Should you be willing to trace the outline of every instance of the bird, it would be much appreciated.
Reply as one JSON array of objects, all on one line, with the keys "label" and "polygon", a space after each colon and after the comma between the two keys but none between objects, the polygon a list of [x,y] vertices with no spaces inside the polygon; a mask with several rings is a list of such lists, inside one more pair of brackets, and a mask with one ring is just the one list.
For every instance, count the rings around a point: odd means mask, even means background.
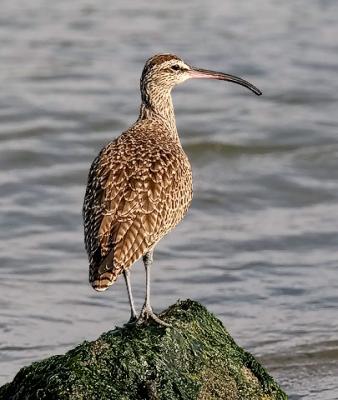
[{"label": "bird", "polygon": [[[170,232],[184,217],[192,200],[193,192],[191,167],[187,156],[183,150],[177,130],[171,92],[174,87],[190,79],[206,78],[236,83],[247,88],[257,95],[263,94],[257,87],[245,80],[233,75],[194,67],[189,65],[176,55],[164,53],[154,55],[146,61],[140,80],[141,102],[138,119],[131,127],[105,146],[94,160],[90,168],[83,206],[83,211],[85,246],[89,261],[89,281],[96,291],[104,291],[114,283],[120,275],[124,275],[130,307],[130,323],[141,325],[152,322],[164,326],[168,326],[152,309],[150,298],[150,279],[154,248],[162,238]],[[142,257],[146,275],[146,291],[144,304],[139,315],[137,316],[130,283],[130,267]]]}]

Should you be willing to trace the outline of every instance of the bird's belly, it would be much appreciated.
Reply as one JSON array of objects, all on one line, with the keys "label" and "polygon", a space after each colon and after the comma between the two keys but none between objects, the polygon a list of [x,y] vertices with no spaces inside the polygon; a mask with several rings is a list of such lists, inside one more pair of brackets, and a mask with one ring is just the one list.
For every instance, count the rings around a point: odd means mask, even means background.
[{"label": "bird's belly", "polygon": [[191,170],[189,167],[182,176],[178,178],[174,179],[175,181],[172,186],[170,192],[166,193],[166,203],[162,210],[162,227],[161,232],[159,236],[162,237],[171,231],[178,223],[182,221],[188,210],[192,200],[193,193],[192,178]]}]

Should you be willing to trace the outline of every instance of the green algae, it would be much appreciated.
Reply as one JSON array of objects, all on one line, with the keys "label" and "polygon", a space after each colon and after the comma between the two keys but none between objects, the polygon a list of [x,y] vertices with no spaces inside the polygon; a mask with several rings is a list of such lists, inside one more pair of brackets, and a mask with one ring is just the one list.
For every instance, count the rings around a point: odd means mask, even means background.
[{"label": "green algae", "polygon": [[81,400],[143,400],[211,400],[215,399],[238,400],[267,400],[271,399],[284,400],[287,396],[252,355],[237,345],[219,320],[198,303],[190,300],[177,302],[161,314],[161,318],[170,323],[173,327],[167,328],[151,325],[144,327],[130,327],[117,328],[101,335],[96,341],[84,342],[64,355],[57,355],[22,368],[11,383],[0,388],[0,400],[64,399]]}]

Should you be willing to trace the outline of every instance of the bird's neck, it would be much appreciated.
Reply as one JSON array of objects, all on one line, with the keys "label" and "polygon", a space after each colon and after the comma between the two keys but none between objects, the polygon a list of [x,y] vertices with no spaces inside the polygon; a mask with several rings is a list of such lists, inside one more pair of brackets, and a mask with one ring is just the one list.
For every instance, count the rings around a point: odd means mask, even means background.
[{"label": "bird's neck", "polygon": [[142,93],[142,103],[140,109],[139,122],[140,120],[149,119],[160,120],[168,129],[168,133],[172,135],[174,139],[179,140],[176,125],[174,110],[171,93],[171,89],[167,91],[157,91],[153,89]]}]

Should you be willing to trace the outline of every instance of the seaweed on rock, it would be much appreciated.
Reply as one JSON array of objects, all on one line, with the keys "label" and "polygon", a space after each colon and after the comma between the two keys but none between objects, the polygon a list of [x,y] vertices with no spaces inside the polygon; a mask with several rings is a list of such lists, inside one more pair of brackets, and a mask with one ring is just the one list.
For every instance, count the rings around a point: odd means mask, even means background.
[{"label": "seaweed on rock", "polygon": [[177,302],[161,314],[161,318],[170,323],[172,327],[167,328],[151,325],[143,327],[131,326],[115,329],[101,335],[96,341],[84,342],[64,355],[57,355],[22,368],[11,383],[0,388],[0,400],[64,399],[85,400],[139,400],[143,399],[156,400],[205,400],[216,399],[239,400],[267,400],[272,399],[285,400],[287,396],[273,379],[252,355],[237,345],[219,320],[198,303],[190,300]]}]

